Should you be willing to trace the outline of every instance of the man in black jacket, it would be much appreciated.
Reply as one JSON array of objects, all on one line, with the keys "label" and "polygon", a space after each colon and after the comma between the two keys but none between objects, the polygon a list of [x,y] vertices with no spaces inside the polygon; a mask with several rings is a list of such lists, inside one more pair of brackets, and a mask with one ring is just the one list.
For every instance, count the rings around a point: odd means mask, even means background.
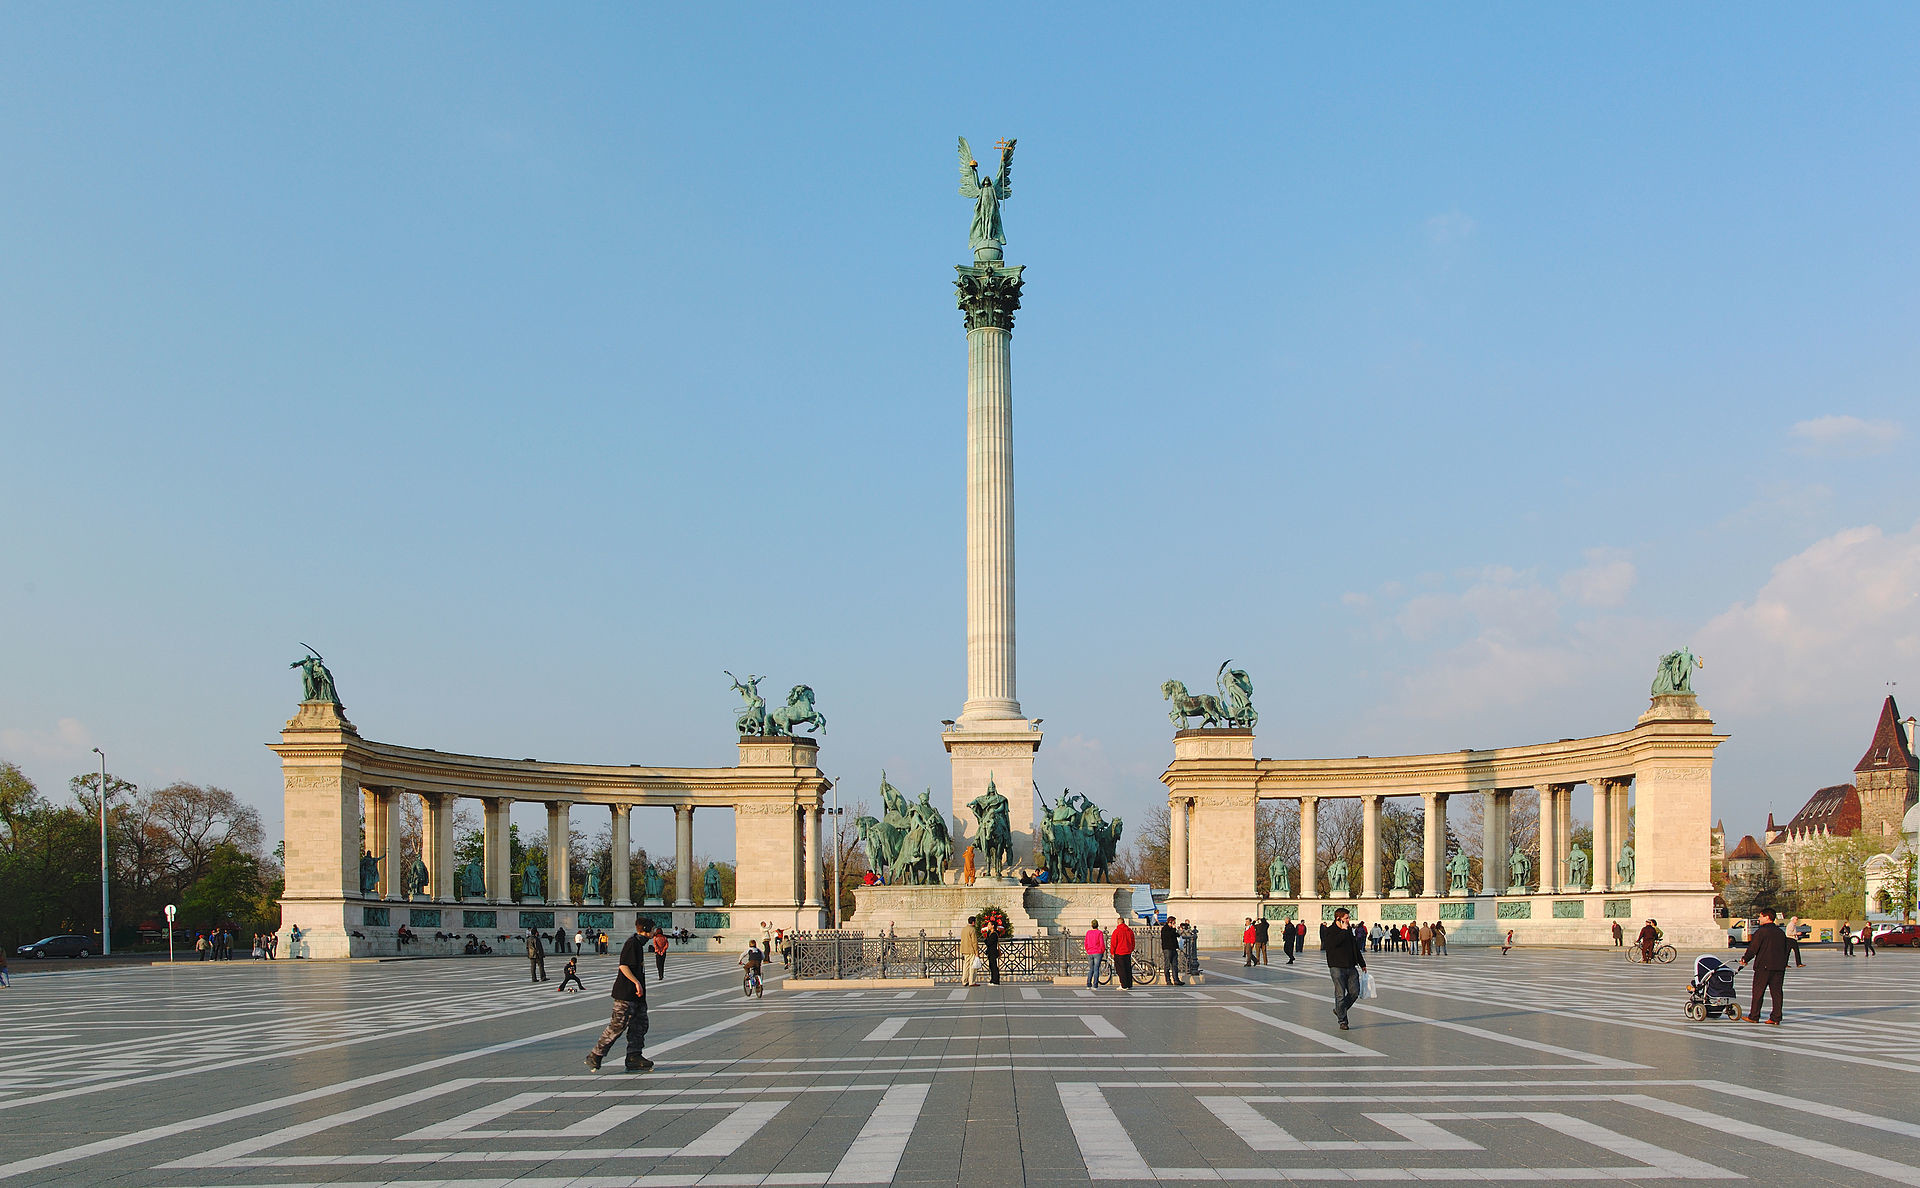
[{"label": "man in black jacket", "polygon": [[1264,915],[1256,921],[1256,948],[1259,965],[1268,965],[1268,948],[1270,931],[1270,926]]},{"label": "man in black jacket", "polygon": [[1360,973],[1366,968],[1363,952],[1352,930],[1348,909],[1339,908],[1331,925],[1323,924],[1320,929],[1320,941],[1334,986],[1334,1009],[1341,1030],[1349,1030],[1348,1011],[1359,996]]},{"label": "man in black jacket", "polygon": [[537,983],[548,980],[544,964],[545,951],[539,930],[529,930],[526,941],[526,950],[530,965],[530,981]]},{"label": "man in black jacket", "polygon": [[1742,968],[1751,962],[1753,966],[1752,996],[1748,1017],[1749,1022],[1761,1022],[1759,1015],[1764,991],[1771,991],[1772,1013],[1764,1022],[1778,1026],[1782,1019],[1782,995],[1788,950],[1785,933],[1775,921],[1775,912],[1763,909],[1758,914],[1760,923],[1754,930],[1739,964]]},{"label": "man in black jacket", "polygon": [[1186,984],[1179,978],[1179,955],[1180,935],[1174,918],[1169,917],[1163,924],[1160,930],[1160,946],[1162,953],[1162,964],[1167,973],[1169,984],[1176,986]]},{"label": "man in black jacket", "polygon": [[647,916],[637,914],[634,935],[627,938],[622,950],[611,993],[613,1002],[609,1024],[584,1061],[591,1071],[599,1071],[603,1058],[624,1032],[626,1039],[625,1069],[629,1072],[650,1072],[655,1065],[641,1054],[649,1025],[648,1009],[645,994],[645,970],[646,938],[641,930],[646,927]]},{"label": "man in black jacket", "polygon": [[1290,920],[1283,923],[1283,953],[1288,964],[1294,963],[1294,954],[1298,945],[1299,937],[1294,923]]}]

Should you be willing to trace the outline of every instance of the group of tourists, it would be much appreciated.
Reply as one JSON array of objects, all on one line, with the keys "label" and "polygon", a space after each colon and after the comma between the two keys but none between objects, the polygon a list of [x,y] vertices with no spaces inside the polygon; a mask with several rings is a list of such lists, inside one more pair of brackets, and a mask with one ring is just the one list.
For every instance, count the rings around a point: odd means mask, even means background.
[{"label": "group of tourists", "polygon": [[[1091,921],[1083,940],[1083,949],[1088,958],[1087,988],[1095,988],[1100,984],[1107,959],[1112,958],[1113,975],[1123,991],[1130,991],[1134,984],[1134,958],[1140,939],[1125,917],[1119,917],[1111,930],[1103,928],[1098,919]],[[1193,925],[1169,917],[1159,925],[1143,924],[1143,928],[1157,933],[1161,970],[1165,973],[1169,986],[1183,986],[1199,973],[1198,933]]]},{"label": "group of tourists", "polygon": [[[234,934],[226,928],[220,928],[212,931],[197,934],[194,945],[199,961],[220,961],[232,959]],[[254,941],[256,950],[260,950],[260,936],[255,936]]]},{"label": "group of tourists", "polygon": [[[1873,957],[1877,955],[1875,944],[1875,931],[1873,923],[1869,922],[1864,924],[1858,935],[1858,940],[1864,956]],[[1855,935],[1852,930],[1850,921],[1843,921],[1838,932],[1842,943],[1843,956],[1853,956],[1855,951]]]},{"label": "group of tourists", "polygon": [[[1421,923],[1411,922],[1392,924],[1377,922],[1371,925],[1349,919],[1343,927],[1363,949],[1427,956],[1447,956],[1446,932],[1442,922]],[[1270,924],[1268,920],[1245,917],[1243,927],[1243,967],[1269,965]],[[1296,955],[1306,949],[1307,925],[1291,920],[1282,921],[1282,951],[1286,964],[1295,964]],[[1323,935],[1328,926],[1322,925]]]}]

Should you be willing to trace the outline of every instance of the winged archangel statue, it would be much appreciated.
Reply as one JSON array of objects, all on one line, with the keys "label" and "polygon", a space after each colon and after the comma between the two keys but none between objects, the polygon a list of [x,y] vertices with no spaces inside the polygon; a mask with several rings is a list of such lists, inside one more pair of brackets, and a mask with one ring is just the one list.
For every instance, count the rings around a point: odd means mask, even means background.
[{"label": "winged archangel statue", "polygon": [[996,146],[1000,152],[999,177],[982,178],[966,137],[961,136],[958,143],[961,180],[959,188],[960,196],[975,199],[975,211],[970,230],[969,243],[977,263],[1001,262],[1005,239],[999,204],[1010,197],[1010,162],[1017,142],[1012,139],[1003,140]]}]

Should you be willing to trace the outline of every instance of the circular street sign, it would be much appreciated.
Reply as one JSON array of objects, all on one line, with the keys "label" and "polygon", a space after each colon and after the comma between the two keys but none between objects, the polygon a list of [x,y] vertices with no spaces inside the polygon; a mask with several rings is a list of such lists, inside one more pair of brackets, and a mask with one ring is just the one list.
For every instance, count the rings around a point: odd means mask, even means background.
[{"label": "circular street sign", "polygon": [[169,904],[164,907],[164,912],[169,922],[174,921],[176,914],[176,905]]}]

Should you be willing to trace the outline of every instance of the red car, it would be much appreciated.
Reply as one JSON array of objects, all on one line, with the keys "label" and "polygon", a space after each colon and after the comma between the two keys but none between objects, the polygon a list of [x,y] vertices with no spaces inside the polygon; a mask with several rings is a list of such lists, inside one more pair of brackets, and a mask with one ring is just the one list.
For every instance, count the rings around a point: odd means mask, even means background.
[{"label": "red car", "polygon": [[1885,927],[1875,926],[1874,941],[1876,946],[1911,947],[1920,945],[1920,925],[1902,925]]}]

